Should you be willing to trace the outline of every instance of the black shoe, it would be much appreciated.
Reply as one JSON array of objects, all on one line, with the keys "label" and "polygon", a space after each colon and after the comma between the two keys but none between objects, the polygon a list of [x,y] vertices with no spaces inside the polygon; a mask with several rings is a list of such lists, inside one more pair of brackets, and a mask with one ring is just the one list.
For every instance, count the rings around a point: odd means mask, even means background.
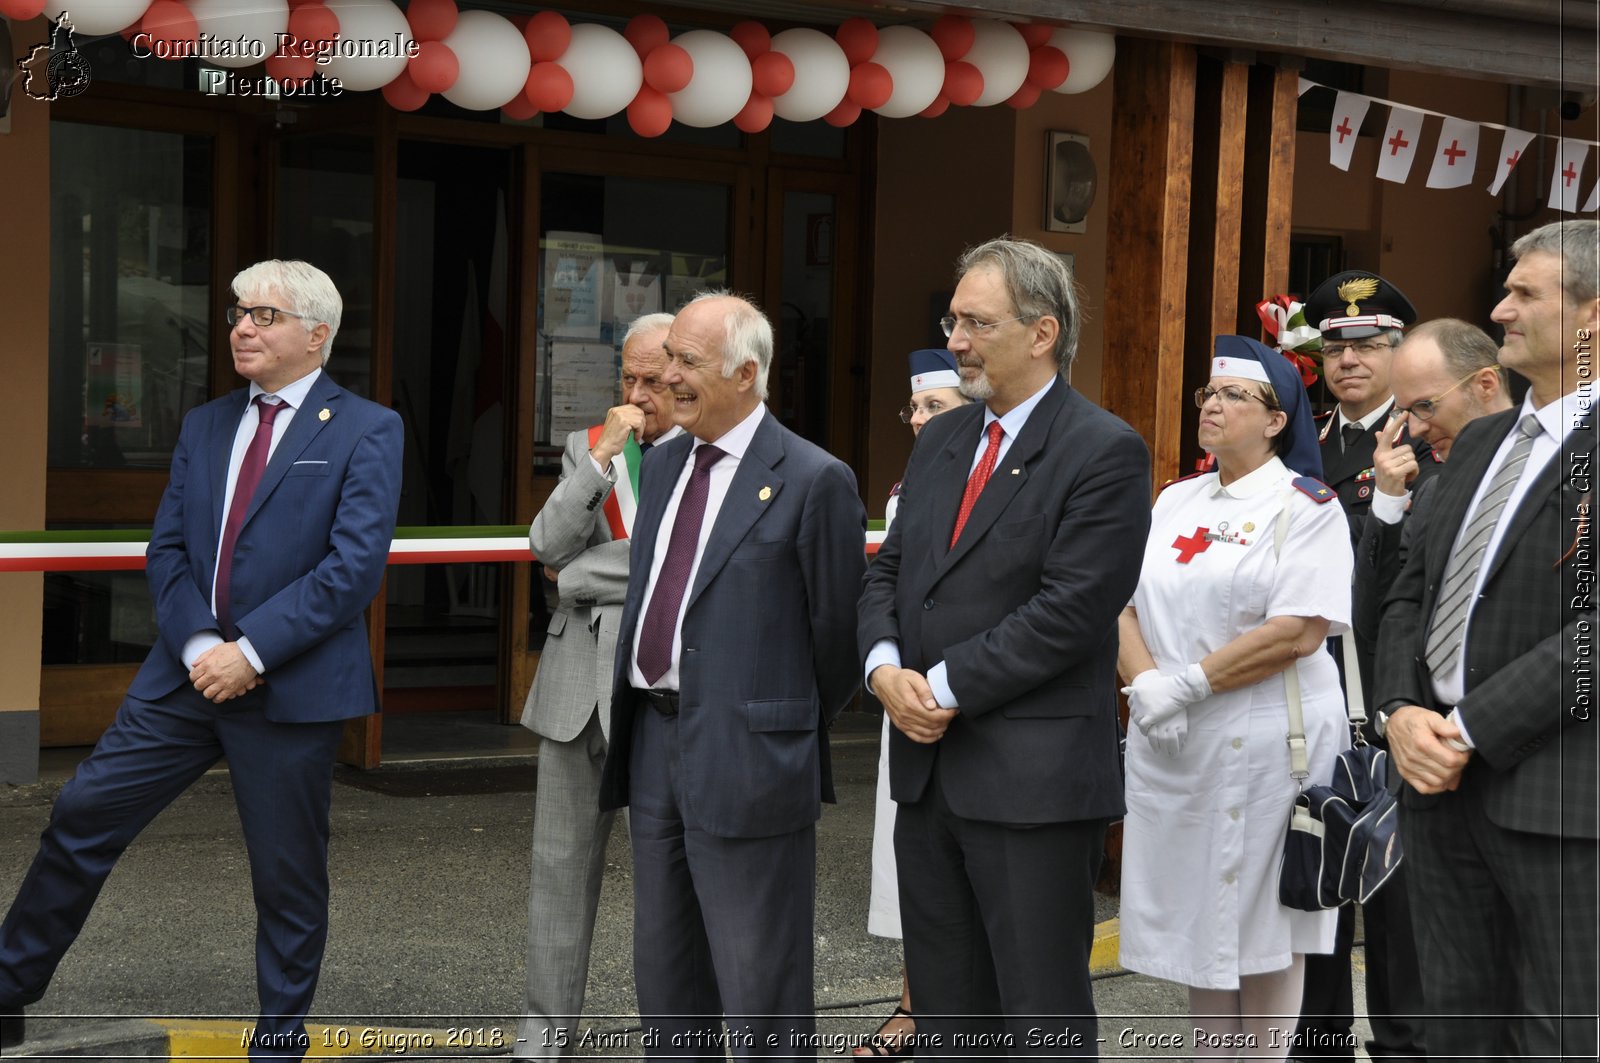
[{"label": "black shoe", "polygon": [[9,1049],[19,1045],[25,1040],[25,1017],[20,1006],[9,1012],[4,1006],[0,1006],[0,1049]]}]

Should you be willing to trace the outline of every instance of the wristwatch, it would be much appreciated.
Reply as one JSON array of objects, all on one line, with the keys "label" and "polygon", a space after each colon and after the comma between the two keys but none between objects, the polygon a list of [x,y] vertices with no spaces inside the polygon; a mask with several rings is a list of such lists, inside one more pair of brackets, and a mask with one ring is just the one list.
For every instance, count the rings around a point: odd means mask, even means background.
[{"label": "wristwatch", "polygon": [[1374,721],[1374,731],[1379,738],[1386,738],[1386,731],[1389,718],[1389,713],[1380,710],[1376,713]]}]

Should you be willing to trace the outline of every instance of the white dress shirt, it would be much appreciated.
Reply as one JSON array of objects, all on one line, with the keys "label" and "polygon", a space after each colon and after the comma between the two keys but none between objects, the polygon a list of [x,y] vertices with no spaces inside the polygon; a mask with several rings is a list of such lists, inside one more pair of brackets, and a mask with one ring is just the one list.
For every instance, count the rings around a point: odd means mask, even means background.
[{"label": "white dress shirt", "polygon": [[[990,408],[985,408],[983,425],[969,470],[969,478],[979,465],[988,446],[988,426],[998,420],[1002,428],[1001,442],[995,465],[997,469],[1033,411],[1056,380],[1052,380],[1003,416],[996,416]],[[865,666],[865,685],[871,690],[870,676],[875,669],[885,664],[900,668],[901,662],[897,639],[881,639],[870,649]],[[959,707],[948,680],[946,663],[941,660],[929,669],[926,678],[939,707],[949,709]]]},{"label": "white dress shirt", "polygon": [[[765,405],[759,405],[746,418],[715,441],[696,440],[680,472],[657,532],[653,557],[638,620],[634,629],[628,681],[635,689],[680,690],[680,665],[683,619],[706,547],[736,471],[766,411]],[[671,662],[667,671],[653,684],[645,679],[636,658],[645,620],[669,548],[674,522],[695,461],[694,453],[708,442],[713,443],[725,453],[710,468],[706,505],[693,560],[673,628]]]},{"label": "white dress shirt", "polygon": [[[268,454],[268,462],[284,435],[297,410],[322,372],[319,368],[274,393],[268,394],[255,382],[251,383],[244,413],[239,422],[230,458],[222,507],[222,527],[226,526],[240,469],[246,452],[256,432],[260,420],[255,398],[266,394],[268,404],[286,403],[287,407],[278,413],[273,422]],[[220,630],[207,630],[195,633],[186,641],[182,654],[183,665],[192,669],[196,660],[208,650],[224,641]],[[258,674],[264,674],[266,668],[246,636],[241,635],[236,644]],[[214,558],[210,601],[213,617],[216,613],[215,578],[218,558]]]}]

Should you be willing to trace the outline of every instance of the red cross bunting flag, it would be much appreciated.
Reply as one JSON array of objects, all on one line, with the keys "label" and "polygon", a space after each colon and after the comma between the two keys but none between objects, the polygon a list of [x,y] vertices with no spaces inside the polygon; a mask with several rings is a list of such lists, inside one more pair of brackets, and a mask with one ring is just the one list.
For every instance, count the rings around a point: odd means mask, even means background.
[{"label": "red cross bunting flag", "polygon": [[1588,214],[1595,212],[1600,206],[1600,180],[1597,181],[1583,207],[1581,213]]},{"label": "red cross bunting flag", "polygon": [[1455,188],[1470,184],[1476,164],[1479,127],[1477,123],[1446,116],[1436,147],[1432,165],[1426,184],[1430,188]]},{"label": "red cross bunting flag", "polygon": [[1495,176],[1489,188],[1490,195],[1498,195],[1502,187],[1512,171],[1522,159],[1523,152],[1535,136],[1532,132],[1507,128],[1504,134]]},{"label": "red cross bunting flag", "polygon": [[1399,183],[1406,182],[1412,163],[1416,156],[1423,125],[1423,113],[1398,106],[1391,106],[1388,128],[1379,146],[1379,164],[1376,175],[1379,179]]},{"label": "red cross bunting flag", "polygon": [[1571,213],[1578,211],[1579,181],[1590,146],[1585,142],[1563,138],[1560,143],[1555,166],[1553,170],[1548,202],[1549,207]]},{"label": "red cross bunting flag", "polygon": [[1330,129],[1330,164],[1339,169],[1348,171],[1359,131],[1372,101],[1367,97],[1354,93],[1339,91],[1336,97]]}]

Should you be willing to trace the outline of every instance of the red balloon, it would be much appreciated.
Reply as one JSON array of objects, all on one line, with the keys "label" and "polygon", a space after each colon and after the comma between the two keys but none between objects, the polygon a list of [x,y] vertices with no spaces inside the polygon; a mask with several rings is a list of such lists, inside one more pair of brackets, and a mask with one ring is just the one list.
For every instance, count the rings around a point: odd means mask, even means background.
[{"label": "red balloon", "polygon": [[570,73],[553,61],[536,62],[531,68],[523,92],[529,101],[539,110],[549,112],[561,111],[570,103],[574,92],[574,85]]},{"label": "red balloon", "polygon": [[1030,23],[1028,24],[1011,24],[1020,33],[1030,50],[1037,48],[1047,43],[1057,27]]},{"label": "red balloon", "polygon": [[860,118],[862,111],[860,107],[846,98],[832,111],[823,118],[825,122],[839,128],[847,127]]},{"label": "red balloon", "polygon": [[1007,105],[1019,110],[1026,109],[1034,105],[1040,97],[1042,90],[1036,85],[1030,84],[1025,82],[1018,91],[1006,100]]},{"label": "red balloon", "polygon": [[921,112],[919,112],[919,116],[927,118],[935,118],[946,112],[950,106],[950,100],[941,94],[936,98],[932,104]]},{"label": "red balloon", "polygon": [[534,63],[558,60],[566,52],[571,40],[571,26],[565,17],[555,11],[543,10],[534,15],[524,33]]},{"label": "red balloon", "polygon": [[652,138],[664,134],[672,123],[671,103],[666,95],[644,85],[626,110],[628,123],[635,133],[642,137]]},{"label": "red balloon", "polygon": [[862,109],[870,109],[880,107],[887,103],[893,93],[893,78],[885,67],[873,62],[864,62],[851,69],[846,99]]},{"label": "red balloon", "polygon": [[315,60],[309,56],[288,55],[280,52],[266,59],[264,66],[268,76],[282,85],[302,83],[311,79],[315,73]]},{"label": "red balloon", "polygon": [[500,109],[507,118],[517,121],[526,121],[539,113],[538,108],[522,93],[520,93]]},{"label": "red balloon", "polygon": [[410,0],[405,15],[416,42],[440,41],[449,36],[455,27],[459,13],[455,0]]},{"label": "red balloon", "polygon": [[419,43],[417,55],[408,61],[407,72],[417,87],[428,93],[443,93],[455,85],[460,73],[459,58],[451,48],[436,39]]},{"label": "red balloon", "polygon": [[954,61],[946,64],[946,73],[942,93],[952,104],[959,106],[968,106],[975,102],[983,93],[984,81],[982,73],[975,65],[962,61]]},{"label": "red balloon", "polygon": [[770,125],[774,115],[774,105],[771,98],[754,91],[744,107],[733,119],[734,125],[743,132],[750,134],[760,133]]},{"label": "red balloon", "polygon": [[653,14],[641,14],[633,17],[627,24],[622,35],[631,43],[642,60],[654,50],[670,41],[670,31],[664,20]]},{"label": "red balloon", "polygon": [[1025,83],[1043,90],[1055,89],[1065,81],[1070,71],[1070,62],[1065,53],[1056,47],[1046,45],[1034,48],[1030,54],[1029,69]]},{"label": "red balloon", "polygon": [[156,47],[157,42],[163,42],[169,46],[181,43],[195,43],[199,33],[197,20],[185,5],[177,0],[154,0],[136,27],[138,31],[148,35],[146,46],[159,56],[162,50]]},{"label": "red balloon", "polygon": [[771,34],[761,22],[745,21],[737,24],[729,30],[729,35],[744,51],[749,59],[753,61],[760,56],[771,51]]},{"label": "red balloon", "polygon": [[694,64],[690,53],[679,45],[668,43],[656,47],[646,57],[643,64],[643,76],[646,84],[657,91],[664,93],[678,92],[687,87],[694,74]]},{"label": "red balloon", "polygon": [[780,96],[792,87],[796,74],[793,60],[781,51],[769,51],[757,57],[752,63],[753,82],[754,90],[767,97]]},{"label": "red balloon", "polygon": [[339,32],[340,23],[337,15],[321,2],[302,5],[291,12],[288,22],[288,31],[302,42],[318,42],[335,40]]},{"label": "red balloon", "polygon": [[969,18],[953,15],[945,15],[936,20],[930,31],[930,35],[938,46],[946,62],[961,59],[969,52],[975,41],[975,30]]},{"label": "red balloon", "polygon": [[16,21],[26,21],[38,16],[43,12],[46,0],[0,0],[0,13]]},{"label": "red balloon", "polygon": [[429,94],[415,85],[408,73],[402,71],[395,79],[382,87],[381,92],[387,102],[398,111],[415,111],[428,102]]},{"label": "red balloon", "polygon": [[856,17],[847,20],[838,27],[835,36],[848,61],[852,67],[871,59],[877,50],[878,42],[877,28],[865,18]]}]

